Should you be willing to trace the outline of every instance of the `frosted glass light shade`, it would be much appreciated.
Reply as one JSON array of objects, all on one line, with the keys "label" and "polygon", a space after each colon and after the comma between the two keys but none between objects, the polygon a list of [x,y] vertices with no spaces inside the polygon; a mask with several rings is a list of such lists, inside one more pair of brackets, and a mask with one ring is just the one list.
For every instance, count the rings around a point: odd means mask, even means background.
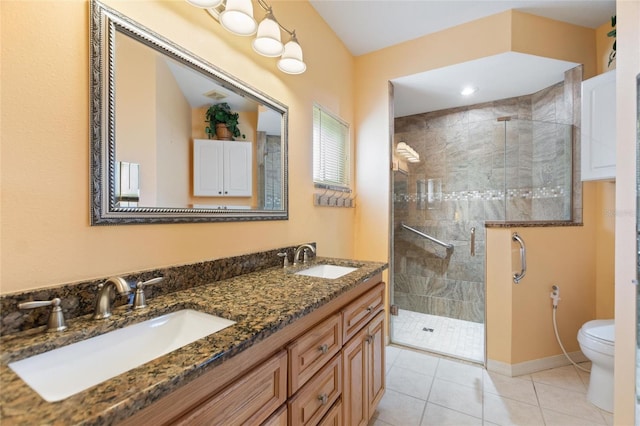
[{"label": "frosted glass light shade", "polygon": [[273,17],[273,15],[269,13],[259,25],[258,27],[256,39],[252,42],[253,49],[258,53],[264,56],[271,57],[275,57],[281,55],[283,51],[283,45],[280,38],[280,29],[278,24]]},{"label": "frosted glass light shade", "polygon": [[220,22],[223,27],[229,31],[237,35],[244,36],[252,35],[256,32],[257,24],[253,16],[253,8],[251,0],[227,0],[225,9],[220,15]]},{"label": "frosted glass light shade", "polygon": [[222,0],[186,0],[187,2],[193,6],[201,8],[214,8],[218,6],[222,3]]},{"label": "frosted glass light shade", "polygon": [[302,74],[306,69],[306,65],[303,61],[303,57],[302,50],[295,37],[285,44],[282,56],[277,65],[281,71],[290,74]]}]

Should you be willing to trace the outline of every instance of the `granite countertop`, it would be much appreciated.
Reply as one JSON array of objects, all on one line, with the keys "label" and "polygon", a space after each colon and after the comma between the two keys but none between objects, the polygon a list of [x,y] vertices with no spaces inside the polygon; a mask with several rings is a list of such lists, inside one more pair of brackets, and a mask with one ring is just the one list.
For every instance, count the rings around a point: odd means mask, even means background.
[{"label": "granite countertop", "polygon": [[[358,270],[337,279],[315,278],[292,273],[311,265],[286,268],[272,268],[176,292],[148,300],[149,309],[133,311],[124,308],[116,309],[111,319],[95,321],[88,316],[67,320],[68,330],[62,333],[27,332],[2,337],[0,357],[0,422],[3,426],[45,424],[84,425],[113,424],[128,417],[230,358],[353,288],[362,282],[387,268],[387,263],[352,261],[343,259],[317,258],[310,263],[355,266]],[[6,365],[11,362],[82,340],[122,327],[181,309],[193,309],[236,321],[234,325],[222,330],[59,402],[47,403]]]}]

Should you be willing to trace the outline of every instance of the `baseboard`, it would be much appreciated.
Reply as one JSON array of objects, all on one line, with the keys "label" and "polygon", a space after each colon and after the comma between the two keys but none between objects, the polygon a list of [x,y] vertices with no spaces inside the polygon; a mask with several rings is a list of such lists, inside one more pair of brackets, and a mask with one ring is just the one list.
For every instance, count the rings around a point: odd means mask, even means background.
[{"label": "baseboard", "polygon": [[[511,364],[489,359],[487,361],[487,370],[508,376],[514,377],[528,374],[572,364],[563,354],[554,356],[528,361],[516,364]],[[583,362],[588,360],[581,351],[577,351],[568,354],[575,363]]]}]

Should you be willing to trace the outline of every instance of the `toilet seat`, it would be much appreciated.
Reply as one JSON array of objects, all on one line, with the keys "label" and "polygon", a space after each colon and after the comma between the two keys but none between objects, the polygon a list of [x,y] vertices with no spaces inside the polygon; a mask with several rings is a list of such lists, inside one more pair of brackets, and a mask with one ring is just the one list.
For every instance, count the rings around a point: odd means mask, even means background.
[{"label": "toilet seat", "polygon": [[583,325],[578,334],[578,339],[579,343],[592,350],[608,355],[613,356],[615,343],[615,337],[614,320],[594,320],[588,322]]}]

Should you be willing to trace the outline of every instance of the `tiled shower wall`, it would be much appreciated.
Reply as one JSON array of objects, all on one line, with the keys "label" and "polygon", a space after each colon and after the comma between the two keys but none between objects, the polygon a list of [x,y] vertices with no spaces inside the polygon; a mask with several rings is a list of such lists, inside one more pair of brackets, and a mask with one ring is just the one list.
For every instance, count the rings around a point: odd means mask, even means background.
[{"label": "tiled shower wall", "polygon": [[[420,154],[420,163],[408,163],[394,174],[394,241],[393,260],[394,304],[403,309],[477,322],[484,322],[484,307],[485,221],[568,220],[581,220],[581,210],[574,208],[571,195],[572,181],[571,160],[580,163],[574,147],[579,127],[579,113],[573,105],[578,105],[582,70],[578,67],[565,73],[564,81],[533,94],[465,107],[419,114],[395,119],[395,144],[403,140]],[[441,199],[431,202],[425,201],[424,194],[428,179],[440,179],[442,190]],[[401,227],[402,223],[455,246],[449,251]],[[475,228],[475,254],[471,255],[471,230]],[[511,117],[511,122],[496,121],[501,117]],[[574,193],[574,200],[582,194]]]}]

